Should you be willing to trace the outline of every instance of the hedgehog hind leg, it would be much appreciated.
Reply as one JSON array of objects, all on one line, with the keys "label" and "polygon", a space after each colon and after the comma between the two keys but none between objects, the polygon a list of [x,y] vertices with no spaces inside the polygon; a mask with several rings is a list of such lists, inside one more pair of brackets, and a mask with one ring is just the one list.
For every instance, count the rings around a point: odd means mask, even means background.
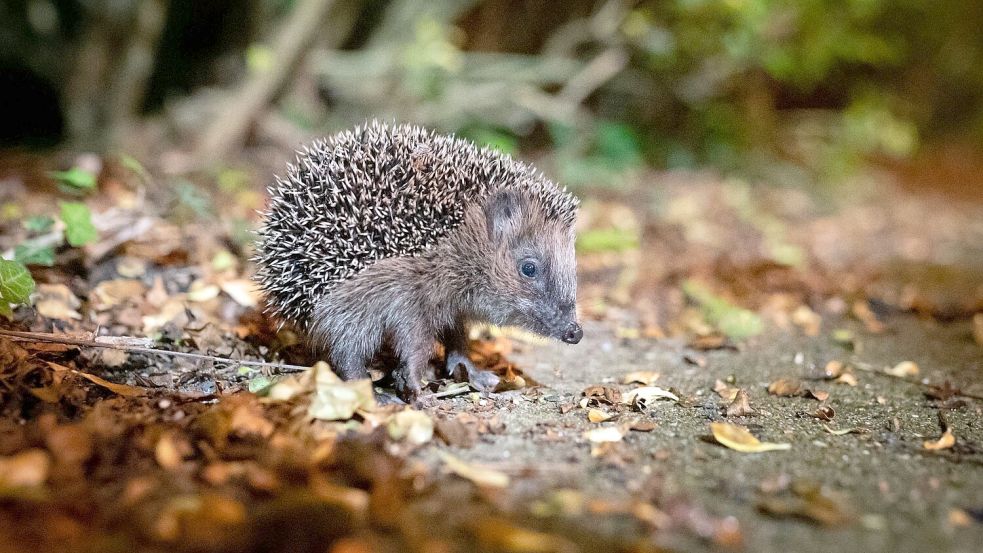
[{"label": "hedgehog hind leg", "polygon": [[467,381],[480,391],[493,392],[500,382],[500,378],[494,372],[478,369],[468,355],[468,343],[465,325],[461,324],[444,334],[443,340],[446,353],[445,366],[447,375],[451,377],[457,377],[458,368],[463,367],[467,377]]},{"label": "hedgehog hind leg", "polygon": [[434,351],[434,339],[433,335],[414,325],[409,325],[409,328],[404,328],[396,332],[394,338],[394,344],[400,363],[393,375],[396,383],[396,388],[405,401],[416,401],[422,390],[422,380]]}]

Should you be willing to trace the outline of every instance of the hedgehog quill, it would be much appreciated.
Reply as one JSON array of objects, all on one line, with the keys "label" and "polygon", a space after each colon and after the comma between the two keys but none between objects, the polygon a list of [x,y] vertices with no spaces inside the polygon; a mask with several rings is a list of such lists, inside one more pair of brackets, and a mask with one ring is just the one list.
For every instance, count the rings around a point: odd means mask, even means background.
[{"label": "hedgehog quill", "polygon": [[344,379],[368,378],[367,364],[382,350],[391,351],[399,361],[392,374],[401,398],[415,401],[438,341],[446,347],[445,369],[448,375],[463,367],[473,387],[491,392],[500,380],[494,373],[478,370],[467,355],[467,325],[480,322],[519,327],[575,345],[583,335],[576,316],[576,272],[574,228],[578,199],[528,165],[465,140],[408,125],[390,125],[373,122],[309,144],[268,189],[270,199],[259,234],[256,279],[266,295],[269,311],[303,331],[312,347],[326,354],[334,371]]}]

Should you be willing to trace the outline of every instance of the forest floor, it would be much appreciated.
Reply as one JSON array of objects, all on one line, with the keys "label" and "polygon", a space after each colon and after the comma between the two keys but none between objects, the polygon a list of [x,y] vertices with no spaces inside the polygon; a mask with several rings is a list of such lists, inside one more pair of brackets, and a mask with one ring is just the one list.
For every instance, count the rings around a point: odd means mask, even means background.
[{"label": "forest floor", "polygon": [[[433,382],[435,395],[417,407],[375,407],[368,383],[340,383],[326,370],[306,371],[261,364],[274,358],[306,366],[311,361],[289,331],[277,331],[248,285],[248,227],[263,198],[247,173],[206,177],[221,191],[212,199],[185,181],[162,186],[131,163],[106,162],[87,198],[99,237],[83,247],[56,246],[51,259],[30,266],[38,285],[31,307],[18,307],[0,342],[0,552],[43,551],[516,551],[977,551],[983,532],[983,203],[903,190],[883,176],[817,196],[797,189],[753,186],[700,173],[648,175],[642,189],[587,191],[579,231],[580,301],[586,336],[578,346],[543,342],[522,333],[477,329],[471,355],[482,365],[502,373],[507,390],[483,395],[451,382]],[[45,241],[61,228],[38,224],[68,192],[21,164],[3,168],[4,250]],[[207,357],[155,354],[139,348],[163,348]]]}]

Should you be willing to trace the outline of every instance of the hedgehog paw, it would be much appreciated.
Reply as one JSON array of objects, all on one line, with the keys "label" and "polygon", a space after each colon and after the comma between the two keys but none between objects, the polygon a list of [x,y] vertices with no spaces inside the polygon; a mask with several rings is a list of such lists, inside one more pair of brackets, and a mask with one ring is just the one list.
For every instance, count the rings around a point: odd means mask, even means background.
[{"label": "hedgehog paw", "polygon": [[[453,351],[448,353],[447,357],[446,368],[448,374],[452,376],[455,380],[464,381],[466,375],[466,380],[475,388],[480,391],[486,392],[490,392],[494,391],[501,379],[494,373],[478,369],[466,354],[457,351]],[[459,368],[463,367],[463,374]]]},{"label": "hedgehog paw", "polygon": [[405,405],[408,404],[397,395],[393,393],[376,389],[375,394],[376,403],[380,406],[395,405]]}]

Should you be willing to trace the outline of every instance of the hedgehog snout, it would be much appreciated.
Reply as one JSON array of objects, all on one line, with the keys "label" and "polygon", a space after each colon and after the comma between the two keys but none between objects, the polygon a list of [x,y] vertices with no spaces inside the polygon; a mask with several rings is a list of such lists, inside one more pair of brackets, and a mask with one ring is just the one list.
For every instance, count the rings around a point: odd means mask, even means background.
[{"label": "hedgehog snout", "polygon": [[564,332],[561,339],[565,342],[571,344],[576,344],[580,342],[583,336],[583,331],[581,326],[576,322],[571,322]]}]

